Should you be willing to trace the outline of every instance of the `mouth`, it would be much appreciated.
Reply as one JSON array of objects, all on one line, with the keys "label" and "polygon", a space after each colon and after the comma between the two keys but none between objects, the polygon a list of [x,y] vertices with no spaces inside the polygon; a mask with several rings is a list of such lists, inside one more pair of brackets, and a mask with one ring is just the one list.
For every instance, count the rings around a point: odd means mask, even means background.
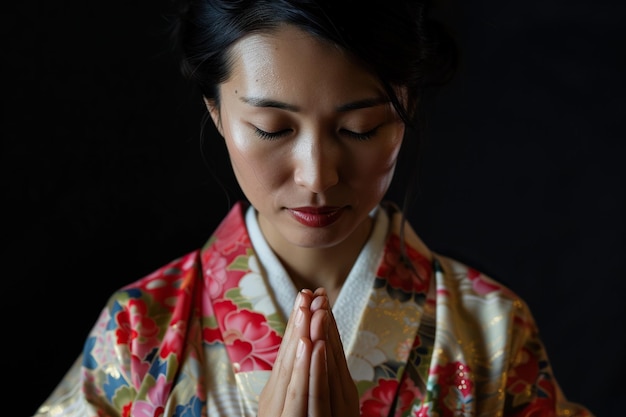
[{"label": "mouth", "polygon": [[302,207],[290,208],[286,209],[291,213],[295,220],[304,225],[310,227],[315,227],[319,228],[328,226],[336,222],[340,218],[344,211],[344,207],[325,206],[323,207]]}]

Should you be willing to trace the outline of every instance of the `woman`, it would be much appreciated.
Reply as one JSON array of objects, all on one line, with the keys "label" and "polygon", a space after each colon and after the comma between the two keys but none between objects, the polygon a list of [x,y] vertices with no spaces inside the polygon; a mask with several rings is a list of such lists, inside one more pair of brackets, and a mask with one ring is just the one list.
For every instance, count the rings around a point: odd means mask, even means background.
[{"label": "woman", "polygon": [[233,170],[246,199],[236,204],[202,248],[185,255],[113,294],[87,339],[83,353],[36,415],[56,416],[469,416],[592,415],[584,407],[567,401],[554,378],[530,311],[513,292],[468,266],[428,249],[405,221],[404,213],[385,199],[404,143],[410,139],[431,87],[447,77],[446,40],[429,20],[426,5],[415,1],[358,2],[358,13],[335,1],[236,1],[196,0],[183,10],[178,30],[183,52],[183,72],[201,88],[209,115],[226,144]]}]

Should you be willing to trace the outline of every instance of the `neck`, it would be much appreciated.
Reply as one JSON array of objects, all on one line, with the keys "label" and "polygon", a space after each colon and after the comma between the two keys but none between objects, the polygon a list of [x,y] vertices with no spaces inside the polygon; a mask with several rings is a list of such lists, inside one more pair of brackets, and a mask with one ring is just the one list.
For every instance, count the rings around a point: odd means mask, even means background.
[{"label": "neck", "polygon": [[373,222],[369,217],[348,238],[331,247],[319,248],[310,248],[297,246],[284,241],[268,242],[298,289],[307,288],[313,290],[320,287],[324,287],[328,294],[331,305],[333,305],[344,283],[372,230]]}]

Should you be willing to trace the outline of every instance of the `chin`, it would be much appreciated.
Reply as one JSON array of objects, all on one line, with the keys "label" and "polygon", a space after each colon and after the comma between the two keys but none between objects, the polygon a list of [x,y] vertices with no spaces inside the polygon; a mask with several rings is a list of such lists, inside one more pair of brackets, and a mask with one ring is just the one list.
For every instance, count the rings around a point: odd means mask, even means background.
[{"label": "chin", "polygon": [[306,228],[303,226],[299,226],[297,231],[291,231],[290,236],[285,236],[290,243],[298,247],[314,249],[325,249],[337,246],[348,240],[353,234],[356,228],[354,227],[346,228],[346,225],[340,225],[336,224],[331,226],[322,228]]}]

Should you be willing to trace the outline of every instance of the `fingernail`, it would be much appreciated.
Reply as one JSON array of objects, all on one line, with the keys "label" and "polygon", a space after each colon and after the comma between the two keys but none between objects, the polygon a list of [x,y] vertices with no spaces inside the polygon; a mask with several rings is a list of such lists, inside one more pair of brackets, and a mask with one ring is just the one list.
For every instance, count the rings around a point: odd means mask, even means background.
[{"label": "fingernail", "polygon": [[312,309],[310,310],[315,310],[323,308],[323,298],[321,297],[316,297],[312,302],[310,308]]},{"label": "fingernail", "polygon": [[304,313],[302,307],[298,306],[297,309],[298,309],[296,313],[296,325],[298,325],[302,322]]},{"label": "fingernail", "polygon": [[304,343],[301,338],[299,340],[297,348],[296,357],[297,358],[301,357],[304,350]]},{"label": "fingernail", "polygon": [[311,307],[313,310],[322,309],[328,309],[330,305],[330,302],[327,296],[323,295],[325,296],[317,296],[313,301]]}]

